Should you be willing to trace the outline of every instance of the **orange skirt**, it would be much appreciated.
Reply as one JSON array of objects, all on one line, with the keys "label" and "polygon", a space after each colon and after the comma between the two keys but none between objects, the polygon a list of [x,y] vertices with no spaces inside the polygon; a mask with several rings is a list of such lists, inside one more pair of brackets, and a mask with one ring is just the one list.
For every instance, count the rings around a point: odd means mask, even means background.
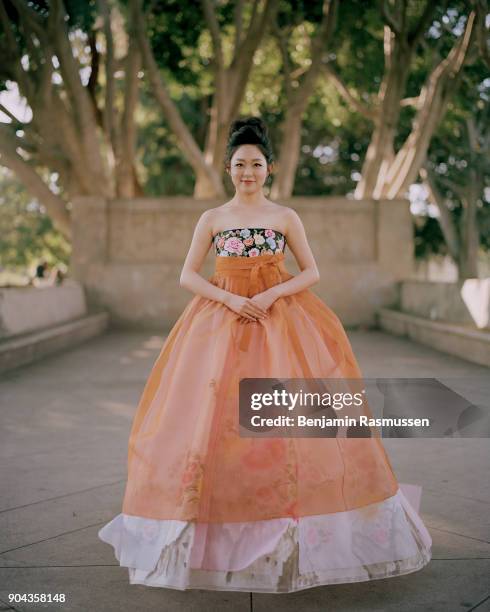
[{"label": "orange skirt", "polygon": [[[243,378],[363,378],[342,324],[333,311],[310,290],[304,290],[278,299],[271,305],[267,319],[252,321],[242,318],[222,303],[197,296],[191,299],[169,334],[151,371],[137,409],[129,439],[128,476],[123,505],[123,513],[140,517],[209,523],[243,522],[334,513],[358,508],[387,499],[397,492],[398,484],[380,438],[248,438],[240,436],[238,427],[239,381]],[[287,271],[282,253],[254,257],[216,256],[214,274],[207,280],[216,286],[236,294],[250,297],[294,276]]]}]

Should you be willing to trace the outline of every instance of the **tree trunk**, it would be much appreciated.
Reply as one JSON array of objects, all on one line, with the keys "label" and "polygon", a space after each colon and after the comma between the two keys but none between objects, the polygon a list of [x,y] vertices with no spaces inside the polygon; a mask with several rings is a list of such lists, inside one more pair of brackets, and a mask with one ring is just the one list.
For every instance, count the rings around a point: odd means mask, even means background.
[{"label": "tree trunk", "polygon": [[478,181],[475,172],[472,170],[473,179],[468,186],[466,191],[467,195],[462,198],[464,208],[461,227],[462,232],[460,257],[458,263],[459,279],[478,278],[479,233],[476,214],[477,210],[476,204],[478,195],[477,190]]},{"label": "tree trunk", "polygon": [[473,11],[467,20],[465,32],[451,50],[447,57],[437,66],[431,74],[419,97],[418,111],[413,123],[413,127],[403,146],[399,150],[380,188],[379,197],[390,199],[405,197],[409,187],[416,179],[423,163],[433,134],[445,113],[447,105],[459,83],[464,65],[475,36],[475,14]]},{"label": "tree trunk", "polygon": [[430,168],[426,165],[420,169],[420,175],[429,193],[429,200],[433,202],[437,207],[440,215],[439,220],[440,227],[450,255],[454,262],[458,262],[460,255],[460,243],[456,226],[450,211],[436,183],[435,178]]},{"label": "tree trunk", "polygon": [[28,164],[14,151],[7,152],[6,147],[2,147],[2,152],[0,156],[0,162],[5,166],[11,169],[22,183],[27,191],[43,205],[57,230],[67,239],[71,240],[71,223],[70,216],[63,199],[53,193],[30,165]]},{"label": "tree trunk", "polygon": [[262,41],[269,24],[274,20],[278,5],[278,0],[265,0],[262,12],[257,11],[259,1],[255,0],[250,23],[242,40],[241,7],[237,5],[235,12],[235,45],[230,66],[225,67],[219,24],[212,3],[208,0],[203,0],[204,15],[208,25],[213,45],[214,55],[212,65],[214,72],[215,91],[210,112],[210,118],[203,156],[205,163],[211,166],[214,175],[220,179],[219,185],[211,183],[205,172],[200,169],[196,169],[196,179],[193,196],[197,199],[217,197],[221,198],[226,195],[222,180],[224,168],[223,164],[225,155],[229,128],[233,120],[237,116],[248,83],[255,53]]},{"label": "tree trunk", "polygon": [[379,113],[375,116],[374,129],[362,168],[361,179],[356,187],[355,194],[355,199],[372,198],[379,198],[390,166],[394,157],[394,140],[397,129],[401,107],[400,102],[404,93],[412,53],[411,48],[396,40],[394,33],[385,25],[385,53],[387,68],[378,94],[379,104]]},{"label": "tree trunk", "polygon": [[301,142],[301,130],[303,109],[302,109],[303,104],[299,107],[288,106],[284,123],[284,131],[277,166],[277,170],[271,190],[271,199],[280,201],[291,196],[294,188],[295,177],[299,159],[299,154]]}]

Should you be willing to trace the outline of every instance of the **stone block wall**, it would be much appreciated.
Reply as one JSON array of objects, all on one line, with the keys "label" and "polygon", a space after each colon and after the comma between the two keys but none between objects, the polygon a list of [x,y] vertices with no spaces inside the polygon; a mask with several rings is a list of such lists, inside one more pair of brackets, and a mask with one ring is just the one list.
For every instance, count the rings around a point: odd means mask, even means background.
[{"label": "stone block wall", "polygon": [[[179,278],[198,218],[205,209],[221,205],[216,201],[197,201],[189,197],[149,198],[108,201],[100,198],[81,197],[73,200],[73,250],[70,273],[83,284],[90,304],[106,308],[110,311],[113,324],[126,327],[170,329],[194,294],[179,286]],[[378,201],[374,200],[358,201],[340,197],[294,197],[281,203],[296,210],[302,220],[321,275],[321,281],[311,288],[340,318],[346,327],[375,324],[375,310],[381,306],[392,306],[398,303],[398,281],[410,277],[413,271],[413,232],[408,200]],[[212,275],[215,255],[211,248],[201,271],[205,279]],[[292,274],[298,274],[299,270],[291,250],[286,246],[286,265]]]}]

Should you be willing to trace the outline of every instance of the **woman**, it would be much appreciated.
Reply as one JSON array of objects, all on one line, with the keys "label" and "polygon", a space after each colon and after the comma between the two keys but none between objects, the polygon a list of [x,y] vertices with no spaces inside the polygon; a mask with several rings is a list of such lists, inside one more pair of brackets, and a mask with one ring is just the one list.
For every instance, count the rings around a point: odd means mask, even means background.
[{"label": "woman", "polygon": [[[315,379],[363,378],[340,320],[309,288],[320,279],[300,218],[294,210],[269,201],[261,190],[273,167],[273,156],[265,124],[258,117],[236,121],[231,125],[225,166],[236,189],[235,197],[222,206],[207,211],[199,218],[181,276],[181,284],[195,294],[170,332],[147,380],[133,423],[129,441],[127,484],[121,513],[99,531],[99,538],[113,546],[120,565],[128,567],[130,583],[184,589],[190,588],[266,592],[291,592],[319,585],[375,579],[409,573],[424,567],[431,558],[431,537],[401,490],[379,438],[246,437],[240,434],[238,408],[239,382],[245,378]],[[215,272],[207,281],[198,274],[211,245],[215,253]],[[286,242],[302,270],[294,277],[283,264]]]}]

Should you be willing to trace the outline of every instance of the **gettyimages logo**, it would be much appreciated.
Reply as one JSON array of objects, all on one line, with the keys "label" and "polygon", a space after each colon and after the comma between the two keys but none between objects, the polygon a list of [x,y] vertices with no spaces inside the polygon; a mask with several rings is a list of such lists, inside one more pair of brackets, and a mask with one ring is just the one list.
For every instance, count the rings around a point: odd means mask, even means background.
[{"label": "gettyimages logo", "polygon": [[374,378],[368,379],[336,378],[287,379],[269,378],[243,378],[239,384],[239,409],[240,437],[338,437],[354,438],[365,437],[405,438],[424,437],[433,438],[456,437],[468,437],[472,438],[489,437],[490,425],[489,390],[481,379],[456,378],[445,380],[433,378]]}]

